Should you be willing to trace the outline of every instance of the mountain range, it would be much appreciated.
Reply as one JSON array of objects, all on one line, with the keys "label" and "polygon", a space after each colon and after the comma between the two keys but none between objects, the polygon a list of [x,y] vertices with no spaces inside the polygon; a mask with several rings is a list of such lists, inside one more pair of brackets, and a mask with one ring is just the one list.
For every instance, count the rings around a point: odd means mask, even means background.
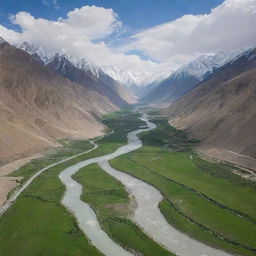
[{"label": "mountain range", "polygon": [[[96,76],[103,73],[107,75],[117,82],[128,87],[136,87],[142,85],[146,85],[152,81],[152,75],[148,73],[138,71],[136,72],[129,71],[116,66],[107,65],[103,65],[99,66],[86,59],[70,55],[65,55],[57,52],[51,51],[39,45],[33,44],[25,42],[15,46],[27,52],[31,55],[38,56],[46,65],[53,58],[57,55],[63,56],[67,59],[77,68],[86,71],[90,71]],[[157,74],[161,78],[166,77],[166,73],[164,70],[161,75]]]},{"label": "mountain range", "polygon": [[91,73],[93,72],[80,70],[75,67],[66,59],[61,56],[56,56],[45,66],[45,60],[35,53],[28,54],[28,53],[11,45],[1,38],[0,43],[0,145],[0,149],[1,163],[32,154],[50,146],[59,146],[57,140],[63,138],[69,138],[82,139],[97,136],[103,134],[105,127],[101,124],[100,119],[102,115],[126,105],[132,100],[119,84],[103,74],[100,79]]},{"label": "mountain range", "polygon": [[222,160],[227,160],[255,170],[256,170],[256,79],[256,47],[245,51],[237,56],[232,60],[216,70],[193,89],[168,106],[164,112],[169,118],[171,124],[190,133],[194,137],[200,139],[202,142],[199,147],[200,151]]},{"label": "mountain range", "polygon": [[[116,80],[124,81],[128,77],[114,79],[115,74],[122,75],[121,71],[116,68],[115,72],[111,73],[112,67],[104,69],[89,62],[85,59],[48,51],[42,47],[25,42],[15,47],[0,38],[0,128],[0,148],[1,162],[10,161],[15,158],[20,158],[41,150],[45,148],[59,145],[57,141],[62,138],[77,138],[81,139],[98,136],[103,133],[104,127],[100,121],[102,115],[136,101],[131,91],[141,98],[142,103],[159,106],[164,106],[163,112],[169,119],[171,124],[189,133],[194,137],[202,140],[197,150],[220,159],[234,162],[255,170],[256,146],[255,136],[256,124],[256,49],[249,49],[245,51],[229,52],[219,52],[215,55],[201,56],[180,68],[162,81],[157,80],[145,86],[137,86],[138,79],[131,79],[126,86]],[[129,79],[134,75],[130,72]]]},{"label": "mountain range", "polygon": [[162,81],[161,81],[150,90],[146,92],[146,93],[142,99],[143,102],[148,102],[156,104],[160,104],[169,103],[174,101],[188,92],[196,86],[196,85],[210,74],[214,72],[215,70],[236,57],[240,52],[223,52],[223,51],[211,56],[201,56],[187,64],[183,66],[173,73],[168,77]]}]

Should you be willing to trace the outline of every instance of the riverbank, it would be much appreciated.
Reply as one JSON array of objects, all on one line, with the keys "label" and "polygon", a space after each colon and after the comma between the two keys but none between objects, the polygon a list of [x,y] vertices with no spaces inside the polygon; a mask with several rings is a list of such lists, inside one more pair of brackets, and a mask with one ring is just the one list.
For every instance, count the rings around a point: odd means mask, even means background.
[{"label": "riverbank", "polygon": [[[208,222],[212,225],[211,218],[215,216],[214,221],[218,223],[213,229],[220,228],[219,224],[223,224],[223,213],[228,225],[225,231],[236,237],[236,231],[237,213],[241,213],[251,224],[254,218],[254,209],[248,203],[252,198],[247,193],[253,189],[252,184],[247,183],[243,184],[234,176],[227,175],[229,166],[216,165],[203,161],[190,151],[197,142],[187,138],[185,134],[175,129],[167,130],[163,120],[157,120],[158,129],[141,135],[144,146],[135,152],[127,154],[111,161],[115,167],[156,187],[162,194],[165,200],[160,203],[161,212],[169,223],[178,229],[192,237],[212,246],[234,253],[244,255],[253,255],[249,250],[240,247],[218,237],[204,224]],[[139,120],[140,115],[128,110],[124,110],[106,117],[103,122],[116,132],[98,141],[99,147],[95,150],[49,169],[36,178],[33,182],[20,196],[17,201],[2,217],[0,221],[0,254],[7,255],[47,255],[52,254],[60,256],[64,254],[73,255],[84,255],[97,256],[101,254],[89,241],[78,226],[77,222],[60,203],[65,190],[58,177],[63,170],[80,162],[111,153],[126,143],[127,133],[141,127],[145,128],[145,123]],[[156,244],[128,219],[126,213],[120,215],[121,219],[126,218],[128,222],[124,221],[125,225],[110,222],[108,234],[112,234],[114,240],[130,251],[150,255],[149,248],[160,255],[169,255]],[[108,219],[116,220],[116,211],[126,211],[123,204],[114,209],[114,214],[112,207],[115,202],[115,197],[111,202],[107,202]],[[239,220],[238,223],[242,223],[241,236],[247,239],[246,243],[251,243],[251,230]],[[37,164],[29,166],[20,170],[27,180],[35,171]],[[95,186],[98,176],[94,178],[92,173],[84,182],[84,194],[90,182]],[[109,179],[105,177],[101,181],[102,187],[107,186]],[[98,216],[100,221],[103,212],[98,207]],[[234,188],[238,189],[239,194],[229,193]],[[215,215],[217,208],[221,210],[219,215]],[[229,213],[229,208],[236,211]],[[32,237],[28,244],[27,237]],[[231,220],[226,212],[232,215]],[[135,241],[132,237],[140,239]],[[92,206],[95,201],[91,201]]]},{"label": "riverbank", "polygon": [[96,164],[92,164],[79,170],[79,172],[74,175],[75,180],[79,182],[84,188],[81,199],[89,204],[94,209],[97,214],[98,219],[101,226],[113,240],[129,251],[138,255],[159,256],[173,256],[173,254],[169,252],[156,243],[141,231],[141,229],[135,225],[133,221],[131,221],[131,217],[134,213],[134,210],[136,206],[136,202],[133,197],[129,196],[129,190],[118,180],[104,171]]},{"label": "riverbank", "polygon": [[[67,191],[63,200],[64,205],[71,211],[72,211],[78,220],[79,225],[95,246],[107,256],[112,256],[127,255],[127,253],[119,249],[101,230],[97,220],[97,216],[87,207],[90,206],[80,200],[82,193],[82,188],[80,184],[80,180],[75,181],[71,177],[77,173],[82,168],[85,173],[90,164],[94,163],[98,163],[103,170],[115,178],[122,182],[129,191],[130,195],[135,199],[136,203],[134,214],[131,218],[134,223],[139,227],[150,237],[170,251],[178,255],[191,256],[203,255],[216,256],[223,256],[228,254],[219,250],[214,249],[191,238],[183,234],[168,224],[158,208],[158,204],[162,201],[163,197],[158,190],[143,181],[143,179],[137,179],[130,175],[124,173],[112,168],[107,162],[120,156],[125,156],[124,154],[140,148],[143,145],[137,135],[145,131],[150,131],[156,127],[154,123],[148,121],[146,117],[142,119],[147,123],[147,126],[140,127],[143,129],[136,130],[128,134],[128,144],[119,148],[118,150],[110,154],[100,157],[81,162],[63,171],[60,176],[67,188]],[[129,248],[132,252],[137,251],[141,255],[137,244],[130,243],[130,236],[123,240],[128,242]],[[112,230],[108,230],[110,234],[116,241],[120,241],[120,237],[113,234]],[[101,218],[100,212],[96,211],[98,218]],[[121,231],[124,227],[117,224]],[[87,192],[87,187],[84,185],[84,191]],[[80,215],[81,211],[83,211],[83,215]],[[84,216],[87,216],[85,221]],[[89,223],[95,223],[92,225]]]},{"label": "riverbank", "polygon": [[154,120],[158,125],[158,128],[150,132],[141,135],[144,146],[138,150],[115,159],[111,161],[111,165],[115,168],[133,175],[153,185],[164,195],[165,199],[160,205],[161,211],[169,222],[178,229],[199,240],[214,247],[234,253],[244,255],[254,255],[255,229],[255,207],[251,202],[255,201],[255,184],[245,180],[229,171],[233,166],[217,163],[211,163],[202,159],[192,151],[194,145],[198,142],[190,139],[183,133],[168,125],[167,121],[162,119]]},{"label": "riverbank", "polygon": [[[138,119],[139,114],[133,117],[137,120],[128,125],[123,119],[116,118],[116,122],[108,123],[108,117],[103,120],[109,127],[109,131],[115,128],[116,132],[98,141],[99,146],[96,150],[84,155],[75,158],[67,162],[51,168],[40,175],[33,182],[18,198],[16,202],[0,219],[0,254],[8,256],[51,255],[62,256],[66,254],[71,256],[84,255],[96,256],[103,255],[94,247],[93,247],[86,237],[80,230],[75,219],[66,210],[60,203],[65,190],[57,175],[68,166],[87,159],[112,152],[117,148],[126,143],[126,133],[137,128],[144,123]],[[16,171],[15,175],[25,177],[26,180],[42,167],[49,164],[53,159],[44,159],[43,162],[35,160]],[[83,149],[93,146],[87,141],[80,141],[79,144]],[[125,108],[119,114],[115,113],[111,114],[118,116],[126,112]],[[54,157],[59,158],[59,153]]]},{"label": "riverbank", "polygon": [[15,188],[18,186],[23,177],[13,177],[12,178],[11,173],[28,163],[33,159],[40,157],[40,156],[41,155],[37,154],[33,156],[20,159],[4,165],[0,167],[0,207],[2,207],[5,202],[6,202],[8,194]]}]

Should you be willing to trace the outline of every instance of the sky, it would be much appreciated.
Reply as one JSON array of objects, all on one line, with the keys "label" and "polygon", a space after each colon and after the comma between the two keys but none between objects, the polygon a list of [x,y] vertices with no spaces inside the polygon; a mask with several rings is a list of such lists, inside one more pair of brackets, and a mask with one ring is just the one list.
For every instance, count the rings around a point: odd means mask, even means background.
[{"label": "sky", "polygon": [[18,44],[24,41],[41,45],[50,51],[63,53],[85,58],[94,63],[101,66],[111,66],[142,77],[147,76],[149,81],[171,72],[200,55],[213,54],[219,51],[232,51],[256,46],[256,0],[71,0],[0,0],[0,36],[12,44]]}]

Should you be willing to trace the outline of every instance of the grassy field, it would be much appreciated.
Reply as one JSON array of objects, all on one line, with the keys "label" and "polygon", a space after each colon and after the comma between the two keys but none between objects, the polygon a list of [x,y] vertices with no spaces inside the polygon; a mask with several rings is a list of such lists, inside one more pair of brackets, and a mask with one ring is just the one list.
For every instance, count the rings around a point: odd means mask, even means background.
[{"label": "grassy field", "polygon": [[96,212],[99,220],[103,229],[108,233],[110,237],[122,246],[133,252],[137,252],[138,255],[153,256],[171,256],[172,254],[164,249],[144,234],[128,217],[132,212],[129,202],[129,196],[123,185],[117,180],[102,170],[97,164],[93,164],[84,168],[80,169],[78,173],[73,176],[79,183],[83,185],[84,189],[81,199],[90,204]]},{"label": "grassy field", "polygon": [[[111,165],[115,168],[132,174],[142,179],[155,186],[165,196],[165,200],[160,204],[160,209],[168,221],[173,225],[184,232],[197,239],[216,247],[221,248],[234,253],[239,253],[242,255],[254,255],[256,231],[254,221],[256,216],[255,211],[256,204],[251,203],[256,201],[255,186],[253,183],[244,180],[231,172],[232,166],[219,163],[211,163],[202,159],[192,151],[193,145],[199,142],[190,139],[183,133],[168,125],[166,120],[154,120],[159,125],[156,130],[142,134],[141,137],[145,146],[138,150],[127,154],[111,161]],[[238,213],[246,218],[245,219],[235,215]],[[224,240],[219,238],[220,235]]]},{"label": "grassy field", "polygon": [[[172,225],[191,236],[208,244],[236,254],[252,256],[256,253],[249,248],[255,247],[255,233],[256,205],[252,203],[256,201],[255,184],[245,180],[231,172],[233,166],[220,163],[212,163],[202,159],[192,149],[199,142],[192,139],[182,132],[168,125],[167,120],[159,119],[154,121],[159,126],[155,130],[141,135],[144,145],[141,149],[112,160],[111,164],[116,168],[132,174],[153,185],[161,191],[165,198],[159,205],[161,211],[165,217]],[[119,112],[114,112],[104,117],[103,121],[114,133],[98,141],[99,147],[90,153],[80,156],[51,168],[38,177],[21,195],[16,202],[0,219],[0,255],[13,256],[55,255],[59,256],[68,255],[82,255],[95,256],[102,255],[90,243],[82,232],[78,228],[75,220],[60,203],[65,190],[58,177],[59,173],[65,168],[83,160],[102,155],[112,152],[125,143],[127,133],[145,124],[138,119],[139,114],[131,113],[131,109],[127,108]],[[119,182],[104,172],[96,165],[91,165],[80,171],[76,177],[86,188],[83,195],[83,199],[91,204],[97,212],[102,227],[119,243],[126,248],[136,251],[143,255],[171,255],[150,239],[134,224],[127,217],[131,211],[128,205],[128,194]],[[10,175],[23,176],[23,182],[40,169],[52,163],[87,150],[93,146],[87,141],[62,141],[64,147],[59,150],[39,159],[30,162]]]},{"label": "grassy field", "polygon": [[[126,142],[126,134],[130,131],[138,128],[139,126],[145,124],[139,119],[140,115],[136,113],[132,114],[130,107],[126,107],[117,112],[113,112],[104,116],[103,117],[102,122],[108,127],[106,132],[115,131],[115,133],[110,136],[107,136],[97,142],[101,147],[97,149],[98,150],[90,155],[99,155],[111,152],[112,148],[114,150],[124,143]],[[63,146],[52,150],[44,156],[36,159],[34,159],[17,170],[11,173],[10,176],[19,176],[23,177],[21,184],[23,183],[30,177],[39,170],[51,164],[64,159],[88,150],[94,146],[88,141],[62,139],[62,140],[57,141]]]},{"label": "grassy field", "polygon": [[[38,177],[33,182],[21,195],[14,204],[0,219],[0,255],[11,256],[33,256],[38,255],[42,256],[47,255],[61,256],[65,255],[72,256],[84,255],[91,256],[103,255],[94,248],[77,226],[76,222],[73,218],[60,203],[65,190],[57,175],[65,168],[86,159],[112,152],[126,142],[126,133],[131,130],[135,129],[144,123],[138,120],[137,114],[126,116],[129,109],[124,109],[123,111],[104,117],[104,123],[108,124],[110,130],[114,128],[116,132],[97,142],[100,146],[95,150],[87,154],[80,156],[51,168]],[[59,151],[38,160],[34,160],[24,166],[14,173],[18,176],[23,176],[27,179],[41,168],[61,159],[84,151],[92,147],[87,141],[83,142],[65,142],[66,146]]]},{"label": "grassy field", "polygon": [[67,212],[65,208],[61,206],[60,201],[65,190],[58,177],[59,172],[76,161],[71,160],[69,163],[59,165],[48,170],[33,182],[17,200],[15,204],[1,217],[0,226],[0,255],[26,256],[29,255],[57,255],[61,256],[66,255],[90,255],[95,256],[102,255],[91,245],[84,235],[79,229],[73,217]]},{"label": "grassy field", "polygon": [[25,181],[39,170],[49,165],[80,153],[84,152],[93,147],[93,145],[88,141],[83,141],[79,140],[75,141],[69,140],[64,140],[64,139],[59,141],[60,144],[62,144],[62,147],[55,149],[51,149],[52,153],[47,153],[46,155],[36,159],[34,159],[17,170],[11,173],[10,176],[18,176],[23,177],[23,178],[20,183],[24,183]]}]

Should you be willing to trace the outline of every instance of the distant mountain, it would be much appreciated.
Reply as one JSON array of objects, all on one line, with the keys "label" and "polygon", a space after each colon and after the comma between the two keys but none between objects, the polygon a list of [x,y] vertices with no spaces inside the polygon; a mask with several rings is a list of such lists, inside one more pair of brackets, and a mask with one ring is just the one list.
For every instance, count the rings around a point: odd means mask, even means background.
[{"label": "distant mountain", "polygon": [[[139,87],[143,87],[155,81],[157,75],[149,72],[143,72],[139,71],[135,72],[130,72],[132,71],[122,69],[116,66],[101,66],[102,70],[107,74],[117,81],[129,88],[132,89]],[[157,77],[158,80],[162,80],[167,77],[168,74],[166,70],[162,70],[161,72],[158,72]]]},{"label": "distant mountain", "polygon": [[54,52],[47,51],[46,49],[38,45],[30,44],[27,42],[23,42],[23,43],[19,45],[16,45],[14,46],[30,54],[31,55],[35,55],[39,57],[46,65],[48,62],[55,54]]},{"label": "distant mountain", "polygon": [[[143,72],[132,72],[128,70],[121,69],[120,67],[114,66],[108,66],[104,65],[100,66],[95,64],[84,58],[68,55],[64,56],[76,67],[82,70],[91,71],[97,78],[100,73],[104,73],[119,83],[129,88],[136,86],[144,85],[152,82],[153,78],[152,79],[152,74]],[[27,42],[23,42],[23,43],[17,46],[19,48],[27,52],[32,55],[36,53],[42,60],[46,64],[54,57],[57,52],[52,52],[39,45],[31,44]],[[163,74],[159,74],[159,77],[163,78],[166,77],[166,72],[163,71]],[[60,55],[64,55],[61,52]]]},{"label": "distant mountain", "polygon": [[236,57],[240,53],[236,52],[228,53],[223,52],[219,52],[215,55],[211,56],[201,56],[172,73],[169,77],[162,81],[152,90],[141,99],[141,101],[151,103],[169,103],[174,101],[180,97],[184,95],[192,89],[201,81],[206,77],[215,71],[215,70]]},{"label": "distant mountain", "polygon": [[98,75],[96,76],[100,79],[98,80],[102,81],[102,82],[113,90],[114,90],[116,94],[117,94],[127,102],[131,104],[137,102],[135,97],[134,92],[129,90],[129,87],[122,85],[117,81],[112,78],[112,77],[108,75],[104,72],[102,70],[98,70]]},{"label": "distant mountain", "polygon": [[56,54],[53,58],[49,60],[46,66],[56,71],[61,75],[71,80],[72,81],[84,86],[88,89],[98,91],[98,93],[103,95],[107,97],[112,102],[117,105],[124,105],[128,102],[133,102],[133,99],[128,92],[115,81],[107,75],[99,70],[98,72],[98,76],[95,76],[91,71],[87,70],[80,69],[76,67],[63,55]]},{"label": "distant mountain", "polygon": [[202,143],[200,147],[201,151],[224,160],[228,160],[256,170],[256,48],[245,51],[237,56],[234,60],[224,65],[204,80],[194,89],[170,105],[165,111],[169,117],[172,124],[179,128],[186,130],[195,137],[201,139]]},{"label": "distant mountain", "polygon": [[121,85],[111,77],[104,72],[101,68],[88,61],[83,58],[80,58],[73,56],[50,52],[44,48],[40,46],[31,44],[24,42],[18,47],[23,50],[43,61],[45,65],[55,70],[60,74],[73,81],[81,84],[85,84],[92,89],[96,89],[109,96],[112,97],[111,100],[117,100],[121,97],[124,100],[129,103],[135,103],[135,98],[129,93],[125,87]]},{"label": "distant mountain", "polygon": [[[94,86],[82,80],[83,84],[68,79],[54,71],[45,65],[33,55],[27,53],[12,46],[2,39],[0,39],[0,146],[0,161],[1,163],[32,154],[46,147],[59,145],[55,140],[66,137],[73,138],[86,138],[98,136],[103,133],[104,126],[100,123],[99,118],[104,114],[111,111],[117,110],[119,106],[126,104],[125,100],[120,98],[113,98],[96,89],[90,89]],[[59,66],[57,71],[68,71],[68,75],[74,74],[74,80],[79,80],[76,74],[77,70],[72,73],[72,66],[68,69],[68,62],[64,62],[62,66]]]},{"label": "distant mountain", "polygon": [[135,85],[131,86],[130,87],[133,93],[140,99],[142,98],[146,95],[147,95],[157,87],[159,83],[162,79],[158,79],[149,84],[143,86],[139,86]]}]

